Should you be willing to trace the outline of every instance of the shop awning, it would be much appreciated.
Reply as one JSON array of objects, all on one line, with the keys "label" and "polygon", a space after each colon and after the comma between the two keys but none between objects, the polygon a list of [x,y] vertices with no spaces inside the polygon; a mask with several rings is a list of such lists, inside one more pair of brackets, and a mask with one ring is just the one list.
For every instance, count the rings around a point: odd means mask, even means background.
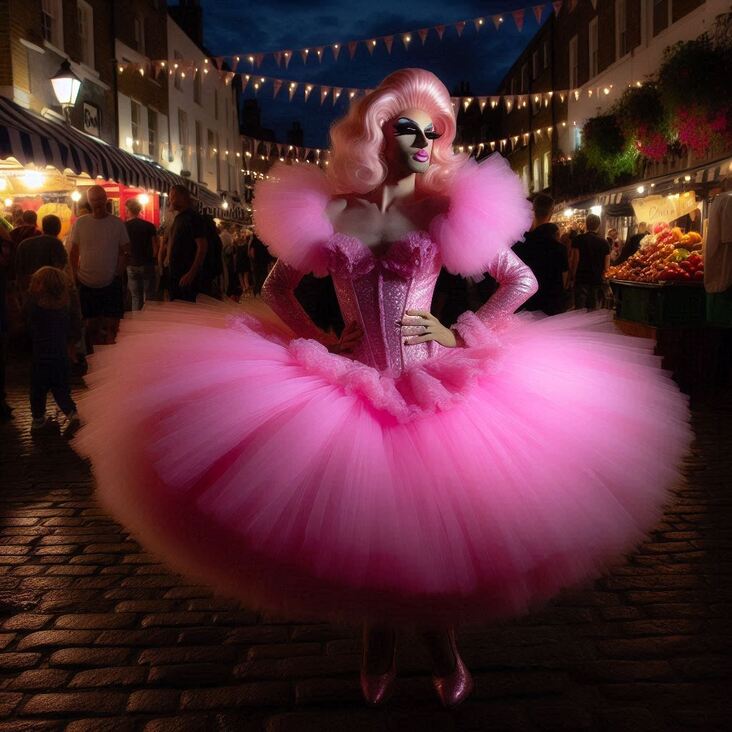
[{"label": "shop awning", "polygon": [[142,160],[129,153],[87,135],[69,125],[62,125],[42,118],[5,98],[0,97],[0,159],[14,158],[22,165],[51,166],[62,172],[68,169],[78,175],[85,173],[93,179],[98,178],[148,190],[166,191],[171,185],[183,183],[197,196],[197,186],[153,163]]}]

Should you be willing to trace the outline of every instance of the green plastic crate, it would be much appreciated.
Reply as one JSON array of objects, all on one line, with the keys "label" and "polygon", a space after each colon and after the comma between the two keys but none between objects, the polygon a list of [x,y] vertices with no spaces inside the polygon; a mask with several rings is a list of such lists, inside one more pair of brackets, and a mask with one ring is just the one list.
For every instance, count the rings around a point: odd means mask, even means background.
[{"label": "green plastic crate", "polygon": [[645,324],[656,327],[671,326],[704,326],[706,303],[705,292],[701,283],[639,283],[612,279],[610,283],[613,290],[617,317],[621,319]]}]

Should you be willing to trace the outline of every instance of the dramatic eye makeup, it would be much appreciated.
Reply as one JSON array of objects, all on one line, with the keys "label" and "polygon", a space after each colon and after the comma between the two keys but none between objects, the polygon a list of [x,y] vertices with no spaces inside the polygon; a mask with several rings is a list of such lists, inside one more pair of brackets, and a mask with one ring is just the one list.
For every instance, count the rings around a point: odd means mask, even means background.
[{"label": "dramatic eye makeup", "polygon": [[441,133],[435,132],[431,122],[423,131],[417,123],[410,119],[405,117],[402,117],[394,124],[395,136],[410,135],[414,135],[423,134],[426,139],[433,140],[439,139],[441,137]]}]

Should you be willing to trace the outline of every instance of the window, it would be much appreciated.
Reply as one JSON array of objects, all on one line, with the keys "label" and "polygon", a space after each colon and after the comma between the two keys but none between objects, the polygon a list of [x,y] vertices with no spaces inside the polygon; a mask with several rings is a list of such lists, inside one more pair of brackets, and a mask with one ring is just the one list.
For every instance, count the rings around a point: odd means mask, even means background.
[{"label": "window", "polygon": [[569,46],[569,83],[570,89],[576,89],[579,85],[578,81],[579,73],[578,50],[578,38],[576,34],[570,41]]},{"label": "window", "polygon": [[[182,90],[182,78],[180,69],[176,69],[174,65],[174,72],[175,70],[174,79],[174,85],[177,90]],[[174,55],[175,63],[179,63],[183,59],[182,55],[178,51],[174,51]]]},{"label": "window", "polygon": [[537,50],[532,53],[532,78],[535,79],[539,76],[540,71],[539,66],[539,51]]},{"label": "window", "polygon": [[529,193],[529,166],[525,164],[522,168],[522,172],[521,176],[523,185],[525,192]]},{"label": "window", "polygon": [[41,27],[42,33],[44,40],[58,48],[63,49],[62,7],[61,0],[43,0],[42,4]]},{"label": "window", "polygon": [[526,93],[529,89],[529,79],[528,64],[523,64],[521,68],[520,93]]},{"label": "window", "polygon": [[533,191],[537,192],[542,190],[543,186],[542,185],[541,172],[540,161],[538,157],[533,159],[532,163],[533,183]]},{"label": "window", "polygon": [[217,121],[219,117],[219,107],[218,90],[214,88],[214,116]]},{"label": "window", "polygon": [[196,139],[196,154],[197,176],[199,181],[203,181],[203,143],[202,130],[200,122],[196,121],[195,127]]},{"label": "window", "polygon": [[77,29],[79,38],[80,56],[80,60],[89,67],[94,68],[94,56],[93,11],[90,5],[83,0],[77,0]]},{"label": "window", "polygon": [[598,44],[598,18],[594,18],[589,25],[589,75],[591,79],[599,73],[598,62],[598,57],[599,53]]},{"label": "window", "polygon": [[551,184],[550,182],[551,170],[551,153],[552,152],[548,151],[543,154],[542,162],[543,160],[543,176],[544,188],[548,188]]},{"label": "window", "polygon": [[543,44],[543,67],[544,69],[548,68],[549,64],[549,44],[546,40]]},{"label": "window", "polygon": [[194,102],[200,105],[201,103],[202,79],[202,71],[194,71],[194,83],[193,87]]},{"label": "window", "polygon": [[626,0],[616,0],[615,9],[616,33],[616,59],[621,58],[629,52],[626,4]]},{"label": "window", "polygon": [[148,145],[149,155],[155,159],[159,158],[157,149],[158,133],[158,119],[157,112],[152,109],[148,109]]},{"label": "window", "polygon": [[[220,174],[220,154],[217,152],[215,155],[216,182],[216,189],[221,191]],[[220,140],[219,135],[220,134],[216,133],[215,142],[216,140],[216,148],[218,152],[220,149]]]},{"label": "window", "polygon": [[657,35],[671,24],[672,5],[671,0],[653,0],[653,36]]},{"label": "window", "polygon": [[139,103],[134,100],[130,100],[130,126],[132,142],[132,149],[135,150],[139,144],[139,136],[141,120],[141,108]]},{"label": "window", "polygon": [[140,16],[135,16],[133,20],[134,28],[134,37],[135,49],[141,53],[145,54],[145,45],[144,22]]},{"label": "window", "polygon": [[178,109],[178,140],[181,153],[181,161],[183,169],[187,169],[189,165],[188,150],[189,139],[188,136],[188,130],[187,113],[182,109]]},{"label": "window", "polygon": [[516,81],[513,77],[510,81],[510,94],[513,95],[516,93]]},{"label": "window", "polygon": [[208,159],[213,160],[216,155],[215,147],[216,148],[215,140],[213,131],[209,129],[207,133],[207,137]]}]

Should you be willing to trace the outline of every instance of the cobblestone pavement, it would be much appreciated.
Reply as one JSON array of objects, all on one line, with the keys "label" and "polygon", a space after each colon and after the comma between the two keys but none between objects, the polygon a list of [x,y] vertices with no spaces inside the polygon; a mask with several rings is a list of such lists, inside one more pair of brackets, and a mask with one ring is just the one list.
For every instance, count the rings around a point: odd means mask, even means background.
[{"label": "cobblestone pavement", "polygon": [[57,434],[31,439],[22,379],[17,373],[11,399],[18,417],[0,431],[0,730],[143,731],[235,730],[243,732],[518,730],[729,730],[732,587],[732,398],[717,398],[693,411],[697,439],[686,464],[686,484],[679,486],[662,523],[635,555],[594,585],[565,593],[543,611],[502,626],[463,629],[459,640],[477,681],[472,700],[453,712],[440,709],[430,686],[429,663],[415,639],[403,638],[397,664],[401,675],[394,700],[384,709],[366,709],[360,698],[357,677],[360,647],[357,630],[322,624],[286,622],[259,616],[169,573],[96,506],[89,469]]}]

